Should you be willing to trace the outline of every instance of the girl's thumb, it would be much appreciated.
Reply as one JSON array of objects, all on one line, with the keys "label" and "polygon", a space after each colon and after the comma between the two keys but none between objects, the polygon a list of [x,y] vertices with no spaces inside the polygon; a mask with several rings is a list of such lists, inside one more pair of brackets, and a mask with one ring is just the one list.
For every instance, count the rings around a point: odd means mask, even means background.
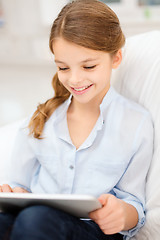
[{"label": "girl's thumb", "polygon": [[98,199],[99,201],[103,206],[106,205],[108,197],[108,195],[106,194],[101,195]]}]

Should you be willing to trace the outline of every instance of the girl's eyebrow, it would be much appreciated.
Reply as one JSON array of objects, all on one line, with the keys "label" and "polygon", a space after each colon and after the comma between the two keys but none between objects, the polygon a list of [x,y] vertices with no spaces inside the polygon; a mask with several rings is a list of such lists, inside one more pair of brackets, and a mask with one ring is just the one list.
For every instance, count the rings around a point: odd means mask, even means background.
[{"label": "girl's eyebrow", "polygon": [[[98,58],[89,58],[87,59],[86,59],[80,62],[80,63],[84,63],[98,60]],[[58,63],[66,64],[66,63],[57,59],[55,59],[55,62]]]},{"label": "girl's eyebrow", "polygon": [[63,63],[64,65],[64,62],[60,61],[55,59],[55,62],[58,63]]},{"label": "girl's eyebrow", "polygon": [[86,59],[80,63],[87,63],[85,62],[95,61],[99,59],[97,58],[90,58]]}]

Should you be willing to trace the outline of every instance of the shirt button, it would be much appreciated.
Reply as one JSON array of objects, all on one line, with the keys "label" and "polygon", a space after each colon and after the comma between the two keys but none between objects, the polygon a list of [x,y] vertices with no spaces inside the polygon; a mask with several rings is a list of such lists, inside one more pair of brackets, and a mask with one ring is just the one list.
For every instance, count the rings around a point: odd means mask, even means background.
[{"label": "shirt button", "polygon": [[71,164],[69,168],[72,170],[74,169],[74,166],[72,165]]}]

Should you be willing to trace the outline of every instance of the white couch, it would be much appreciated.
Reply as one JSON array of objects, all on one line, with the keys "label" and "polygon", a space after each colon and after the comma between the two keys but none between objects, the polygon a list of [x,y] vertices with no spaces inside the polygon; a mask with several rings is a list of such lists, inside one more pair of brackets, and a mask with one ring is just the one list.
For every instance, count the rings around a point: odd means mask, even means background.
[{"label": "white couch", "polygon": [[[123,50],[123,61],[120,67],[116,70],[114,70],[112,77],[112,85],[121,93],[127,97],[132,99],[138,102],[147,108],[151,112],[154,123],[155,132],[154,147],[154,155],[148,176],[146,194],[146,205],[147,209],[146,220],[146,224],[132,240],[160,240],[160,174],[160,112],[159,108],[160,106],[160,31],[154,31],[128,38],[125,46]],[[9,160],[16,132],[20,123],[19,122],[0,128],[0,181],[1,183],[5,182],[7,171],[7,163]]]},{"label": "white couch", "polygon": [[150,111],[151,113],[154,124],[155,135],[154,140],[154,153],[153,158],[148,176],[146,194],[146,205],[147,209],[146,220],[146,224],[132,240],[160,240],[160,31],[154,31],[128,38],[125,46],[123,55],[124,55],[123,61],[120,67],[113,74],[112,83],[114,86],[121,94],[138,102]]}]

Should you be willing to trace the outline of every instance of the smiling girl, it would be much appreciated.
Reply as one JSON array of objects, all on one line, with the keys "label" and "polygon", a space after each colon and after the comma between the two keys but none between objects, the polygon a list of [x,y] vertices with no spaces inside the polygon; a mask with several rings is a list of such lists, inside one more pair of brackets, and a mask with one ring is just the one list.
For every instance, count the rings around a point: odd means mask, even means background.
[{"label": "smiling girl", "polygon": [[56,209],[46,206],[35,206],[29,207],[16,214],[0,213],[0,240],[6,236],[13,240],[21,239],[68,240],[103,240],[130,239],[145,223],[145,186],[146,178],[152,156],[153,144],[153,128],[150,114],[142,107],[118,94],[110,84],[112,70],[118,67],[122,59],[122,53],[121,49],[124,45],[125,39],[116,14],[106,5],[96,0],[77,0],[66,5],[59,14],[52,27],[50,37],[50,48],[55,57],[57,72],[53,78],[54,97],[39,105],[29,123],[29,131],[22,127],[19,131],[12,156],[12,161],[10,175],[11,182],[0,187],[1,192],[22,192],[45,193],[78,194],[89,194],[97,197],[102,204],[102,208],[90,213],[90,220],[82,220]]}]

